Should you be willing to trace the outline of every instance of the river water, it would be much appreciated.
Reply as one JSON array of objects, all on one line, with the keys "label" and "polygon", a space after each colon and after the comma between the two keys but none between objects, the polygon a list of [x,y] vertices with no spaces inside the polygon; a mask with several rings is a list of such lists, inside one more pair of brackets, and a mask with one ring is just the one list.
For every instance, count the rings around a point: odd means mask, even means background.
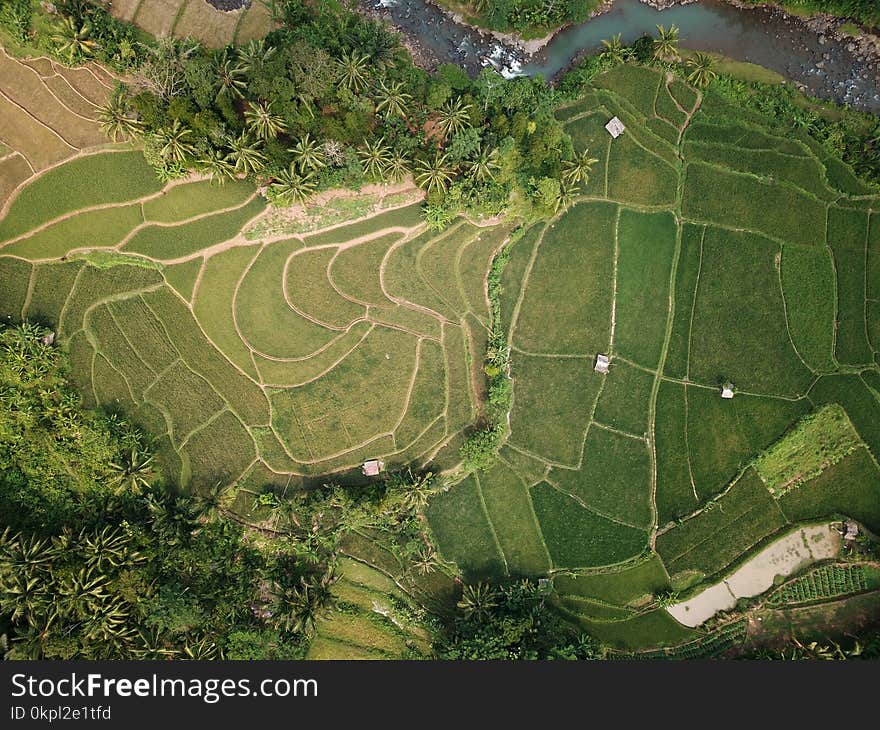
[{"label": "river water", "polygon": [[620,33],[624,42],[632,42],[645,33],[656,33],[656,24],[676,25],[680,28],[681,46],[691,49],[716,52],[737,60],[755,63],[775,71],[800,85],[810,94],[880,114],[880,64],[861,56],[854,46],[812,29],[800,20],[772,8],[739,9],[716,0],[708,0],[659,11],[636,0],[616,0],[611,10],[583,24],[562,30],[540,51],[529,57],[517,44],[502,42],[490,34],[454,22],[440,9],[424,0],[361,0],[362,6],[378,14],[402,31],[424,64],[457,63],[473,73],[490,64],[506,75],[542,75],[549,80],[568,67],[577,57],[599,50],[602,40]]}]

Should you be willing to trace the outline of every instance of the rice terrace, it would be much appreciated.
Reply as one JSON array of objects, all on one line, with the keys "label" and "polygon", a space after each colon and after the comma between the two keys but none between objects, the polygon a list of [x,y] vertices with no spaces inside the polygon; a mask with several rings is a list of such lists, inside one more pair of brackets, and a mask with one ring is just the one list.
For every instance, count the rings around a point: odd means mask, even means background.
[{"label": "rice terrace", "polygon": [[[224,183],[206,166],[167,163],[167,176],[156,176],[156,143],[138,134],[108,135],[106,108],[136,73],[83,55],[71,65],[4,36],[0,56],[0,316],[4,325],[31,322],[50,332],[84,408],[121,417],[149,436],[156,469],[173,492],[216,501],[223,516],[264,542],[301,527],[300,501],[332,484],[352,500],[394,474],[429,475],[432,488],[415,509],[417,527],[403,539],[386,525],[350,519],[342,535],[331,589],[340,608],[318,616],[305,655],[309,658],[430,658],[436,628],[463,604],[462,587],[533,582],[557,617],[618,657],[714,657],[850,621],[865,625],[880,616],[880,565],[874,545],[880,522],[880,188],[803,128],[664,65],[639,62],[634,56],[596,67],[575,91],[557,92],[547,120],[558,136],[529,147],[528,118],[486,122],[479,130],[511,154],[486,166],[499,176],[541,154],[590,160],[577,185],[556,184],[556,199],[543,208],[521,204],[532,182],[510,183],[504,210],[487,212],[440,202],[451,183],[425,177],[419,150],[401,176],[369,173],[371,136],[385,118],[366,100],[344,119],[339,107],[369,93],[353,81],[346,95],[285,117],[285,124],[348,136],[350,165],[362,165],[360,184],[327,183],[285,202],[272,195],[282,176],[237,167]],[[192,38],[228,61],[286,21],[259,1],[227,14],[203,1],[116,2],[110,10],[140,37]],[[429,100],[424,123],[404,120],[435,157],[467,144],[465,131],[433,120]],[[206,125],[227,125],[256,105],[241,93],[219,102]],[[187,119],[194,130],[208,117],[172,97],[162,103],[162,119]],[[752,592],[727,592],[753,559],[769,582]],[[266,137],[262,157],[278,157],[303,139],[289,131]],[[450,95],[478,108],[478,92],[454,77]],[[326,142],[314,175],[332,169]],[[151,125],[144,101],[139,125]],[[461,158],[479,159],[479,144]]]}]

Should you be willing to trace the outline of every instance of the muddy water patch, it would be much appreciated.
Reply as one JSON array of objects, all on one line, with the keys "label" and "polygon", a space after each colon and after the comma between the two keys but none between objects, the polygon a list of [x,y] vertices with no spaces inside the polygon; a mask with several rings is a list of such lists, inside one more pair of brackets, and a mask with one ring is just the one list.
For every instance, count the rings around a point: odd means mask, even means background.
[{"label": "muddy water patch", "polygon": [[758,596],[773,587],[776,576],[786,577],[814,563],[835,557],[839,553],[842,539],[832,523],[800,528],[767,546],[725,579],[702,591],[686,601],[667,607],[667,611],[684,626],[697,627],[719,612],[734,608],[738,599]]}]

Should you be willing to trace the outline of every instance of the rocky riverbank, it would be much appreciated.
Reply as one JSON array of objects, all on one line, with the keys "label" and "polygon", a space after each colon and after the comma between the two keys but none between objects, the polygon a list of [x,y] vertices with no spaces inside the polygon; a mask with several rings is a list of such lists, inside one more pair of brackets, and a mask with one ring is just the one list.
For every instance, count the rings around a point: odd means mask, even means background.
[{"label": "rocky riverbank", "polygon": [[[417,64],[430,70],[443,63],[456,63],[474,75],[488,65],[508,77],[541,73],[551,78],[569,66],[573,59],[599,49],[601,40],[624,30],[624,35],[654,31],[654,23],[682,25],[682,46],[696,50],[713,51],[738,60],[751,62],[777,71],[807,93],[880,114],[880,39],[867,33],[851,36],[845,21],[825,16],[797,18],[772,5],[757,6],[736,0],[610,0],[596,11],[597,17],[580,26],[563,29],[547,37],[527,42],[513,35],[492,32],[463,23],[462,19],[427,0],[358,0],[363,13],[384,19],[400,31]],[[703,25],[688,20],[712,15]],[[655,14],[644,5],[662,11]]]}]

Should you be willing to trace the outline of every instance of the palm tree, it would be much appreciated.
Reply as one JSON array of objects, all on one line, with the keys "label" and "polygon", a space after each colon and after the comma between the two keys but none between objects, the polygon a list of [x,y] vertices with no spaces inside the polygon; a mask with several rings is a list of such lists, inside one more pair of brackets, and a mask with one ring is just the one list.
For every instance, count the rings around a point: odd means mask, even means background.
[{"label": "palm tree", "polygon": [[484,144],[480,147],[472,161],[469,163],[468,173],[472,179],[478,182],[486,182],[494,179],[495,173],[500,169],[499,152],[497,148],[491,147],[491,148]]},{"label": "palm tree", "polygon": [[143,130],[143,126],[130,107],[127,93],[120,86],[105,105],[100,108],[98,117],[103,132],[115,142],[120,136],[132,138]]},{"label": "palm tree", "polygon": [[156,474],[152,467],[153,455],[142,451],[134,446],[121,453],[121,457],[109,465],[113,475],[109,483],[114,487],[117,494],[121,494],[125,492],[138,493],[143,489],[148,488]]},{"label": "palm tree", "polygon": [[622,43],[621,34],[619,33],[609,39],[602,40],[603,49],[601,55],[605,58],[617,64],[626,60],[631,54],[630,50]]},{"label": "palm tree", "polygon": [[301,173],[309,171],[313,172],[326,166],[320,144],[311,138],[310,133],[306,133],[290,150]]},{"label": "palm tree", "polygon": [[429,194],[433,191],[445,192],[452,179],[453,174],[453,170],[448,161],[447,155],[438,153],[433,160],[429,161],[421,160],[417,162],[415,180],[416,184],[424,188]]},{"label": "palm tree", "polygon": [[175,118],[171,126],[161,128],[156,134],[160,147],[160,155],[164,158],[173,162],[182,163],[191,156],[194,148],[190,140],[193,134],[191,129],[182,124],[180,120]]},{"label": "palm tree", "polygon": [[404,85],[401,81],[394,82],[388,87],[382,79],[379,85],[379,89],[376,96],[378,102],[376,108],[377,113],[383,114],[386,118],[395,116],[406,119],[408,110],[408,104],[412,101],[412,96],[402,90]]},{"label": "palm tree", "polygon": [[439,111],[437,125],[443,134],[444,138],[470,127],[470,115],[473,107],[460,97],[453,102],[447,101]]},{"label": "palm tree", "polygon": [[236,175],[235,165],[229,159],[229,155],[217,149],[212,147],[197,163],[199,167],[210,175],[212,181],[216,181],[221,185],[225,183],[227,179],[234,179]]},{"label": "palm tree", "polygon": [[399,181],[405,177],[410,171],[409,161],[401,153],[395,153],[388,162],[387,169],[387,175],[389,179],[395,182]]},{"label": "palm tree", "polygon": [[564,182],[560,184],[559,192],[553,202],[553,206],[554,214],[558,214],[571,206],[579,190],[577,186],[571,185]]},{"label": "palm tree", "polygon": [[358,93],[367,86],[367,72],[369,67],[370,59],[367,55],[362,55],[352,51],[344,50],[339,60],[338,64],[340,79],[345,86],[354,93]]},{"label": "palm tree", "polygon": [[309,172],[304,175],[300,175],[295,163],[291,163],[288,169],[279,173],[269,187],[277,198],[290,204],[298,203],[302,204],[315,191],[316,185],[313,179],[313,173]]},{"label": "palm tree", "polygon": [[67,54],[68,60],[72,65],[77,58],[91,56],[97,48],[97,43],[91,39],[92,26],[88,21],[77,22],[72,16],[65,16],[61,20],[56,32],[52,37],[53,42],[57,44],[58,53]]},{"label": "palm tree", "polygon": [[227,49],[223,49],[215,58],[214,66],[218,99],[225,97],[234,99],[243,97],[247,85],[245,80],[246,72],[245,67],[238,61],[231,57]]},{"label": "palm tree", "polygon": [[391,158],[391,150],[385,142],[384,136],[372,143],[368,141],[364,143],[364,149],[358,152],[358,154],[363,164],[364,170],[368,177],[376,181],[382,180],[387,172],[388,164]]},{"label": "palm tree", "polygon": [[275,55],[277,51],[276,47],[266,45],[265,39],[259,39],[257,40],[252,40],[238,50],[238,59],[241,69],[247,74],[252,74],[271,60]]},{"label": "palm tree", "polygon": [[686,65],[689,70],[687,78],[688,81],[699,88],[704,88],[710,84],[717,76],[717,72],[715,71],[716,61],[713,57],[705,53],[697,52],[693,56],[687,60]]},{"label": "palm tree", "polygon": [[242,132],[239,136],[229,141],[230,150],[229,161],[233,164],[236,173],[246,175],[257,174],[265,167],[266,159],[257,141],[253,140],[247,132]]},{"label": "palm tree", "polygon": [[439,564],[436,552],[432,547],[425,545],[419,551],[413,563],[413,567],[423,575],[427,575],[437,568]]},{"label": "palm tree", "polygon": [[654,58],[657,60],[671,60],[677,57],[679,42],[679,29],[676,25],[671,25],[668,30],[662,25],[656,25],[660,37],[654,41]]},{"label": "palm tree", "polygon": [[245,112],[244,115],[250,131],[259,139],[266,141],[273,139],[286,131],[286,126],[283,118],[272,110],[272,102],[268,103],[262,102],[251,104]]},{"label": "palm tree", "polygon": [[589,149],[585,148],[580,155],[576,155],[574,159],[565,162],[563,172],[563,182],[571,185],[582,184],[586,185],[589,180],[589,176],[593,166],[599,159],[590,157]]},{"label": "palm tree", "polygon": [[345,151],[341,142],[333,139],[327,139],[322,145],[322,152],[324,159],[329,165],[337,167],[342,165],[345,160]]},{"label": "palm tree", "polygon": [[467,619],[474,619],[478,621],[487,618],[497,605],[497,594],[488,584],[481,582],[475,585],[465,585],[460,599],[457,605]]}]

